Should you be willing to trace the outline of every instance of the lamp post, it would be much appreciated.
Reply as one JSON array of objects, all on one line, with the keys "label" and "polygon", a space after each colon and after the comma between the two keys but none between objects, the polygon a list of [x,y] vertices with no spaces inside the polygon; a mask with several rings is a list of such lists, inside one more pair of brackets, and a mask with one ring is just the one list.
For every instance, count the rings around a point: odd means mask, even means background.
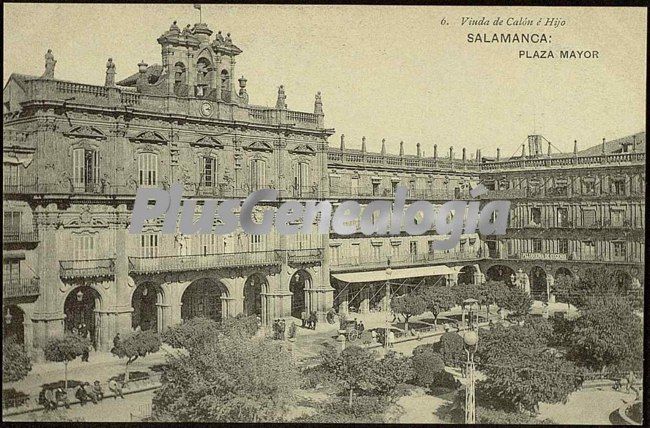
[{"label": "lamp post", "polygon": [[466,392],[465,415],[465,424],[476,424],[475,389],[475,374],[474,355],[476,351],[478,340],[478,331],[470,330],[465,332],[463,338],[465,345],[465,350],[467,355],[466,376]]},{"label": "lamp post", "polygon": [[[384,346],[387,350],[388,346],[388,336],[390,324],[391,321],[389,317],[390,316],[390,312],[389,311],[386,319],[384,335]],[[391,261],[390,257],[388,257],[387,262],[387,266],[385,271],[386,275],[390,277],[391,273],[392,275],[392,270],[390,265]],[[390,281],[387,281],[387,285],[390,289]],[[389,310],[390,308],[390,303],[388,302]]]},{"label": "lamp post", "polygon": [[478,300],[470,298],[463,301],[462,305],[463,313],[467,307],[468,321],[468,329],[466,330],[472,331],[476,331],[478,328]]}]

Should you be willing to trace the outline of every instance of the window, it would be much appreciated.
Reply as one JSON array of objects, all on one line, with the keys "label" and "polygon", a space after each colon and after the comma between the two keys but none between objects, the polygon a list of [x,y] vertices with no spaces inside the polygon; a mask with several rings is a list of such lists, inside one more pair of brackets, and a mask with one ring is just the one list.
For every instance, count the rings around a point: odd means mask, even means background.
[{"label": "window", "polygon": [[5,283],[7,282],[11,284],[20,282],[20,259],[4,259],[3,262],[3,282]]},{"label": "window", "polygon": [[141,257],[148,258],[154,258],[158,256],[158,234],[154,234],[150,233],[151,234],[141,234],[141,247],[140,249],[141,253]]},{"label": "window", "polygon": [[201,184],[202,187],[214,187],[216,183],[216,160],[211,157],[206,156],[200,158]]},{"label": "window", "polygon": [[584,227],[592,227],[596,225],[596,213],[595,209],[583,209],[582,214],[582,223]]},{"label": "window", "polygon": [[415,261],[417,257],[417,241],[411,241],[409,244],[409,253],[411,257],[412,260]]},{"label": "window", "polygon": [[218,235],[210,233],[209,234],[194,235],[199,237],[200,254],[202,255],[215,254],[219,253],[218,242]]},{"label": "window", "polygon": [[340,246],[336,246],[330,247],[330,263],[333,265],[339,265],[340,261]]},{"label": "window", "polygon": [[398,245],[392,245],[391,248],[391,259],[393,260],[397,260],[399,256],[400,250],[400,246]]},{"label": "window", "polygon": [[621,227],[624,225],[625,215],[625,211],[624,209],[620,209],[612,208],[610,214],[611,222],[611,226],[616,227]]},{"label": "window", "polygon": [[537,253],[541,253],[542,251],[542,243],[541,239],[533,239],[532,242],[533,252]]},{"label": "window", "polygon": [[86,234],[84,235],[75,235],[73,239],[73,254],[74,260],[91,260],[96,258],[95,249],[95,236]]},{"label": "window", "polygon": [[5,189],[10,188],[8,189],[18,190],[14,188],[20,185],[20,169],[23,166],[19,164],[15,164],[3,163],[3,186]]},{"label": "window", "polygon": [[595,181],[593,180],[587,180],[583,181],[583,194],[586,195],[594,195],[595,193]]},{"label": "window", "polygon": [[595,243],[592,241],[582,241],[581,252],[582,258],[585,259],[594,259],[595,257]]},{"label": "window", "polygon": [[158,157],[155,153],[141,153],[138,158],[139,180],[139,186],[157,186],[157,179]]},{"label": "window", "polygon": [[613,181],[612,186],[612,193],[615,195],[625,195],[625,180],[621,179],[618,179]]},{"label": "window", "polygon": [[626,243],[624,242],[615,242],[613,243],[614,257],[617,258],[625,258],[626,256]]},{"label": "window", "polygon": [[379,187],[380,183],[378,182],[372,182],[372,195],[375,196],[380,196],[380,191]]},{"label": "window", "polygon": [[434,252],[435,245],[435,241],[433,240],[429,240],[428,243],[428,250],[429,254],[433,256]]},{"label": "window", "polygon": [[379,245],[373,245],[373,260],[378,261],[382,260],[381,259],[381,246]]},{"label": "window", "polygon": [[354,195],[358,195],[359,187],[359,178],[357,177],[352,177],[351,180],[351,194]]},{"label": "window", "polygon": [[261,235],[250,235],[249,246],[250,251],[253,252],[264,251],[266,248],[266,243],[265,236]]},{"label": "window", "polygon": [[533,226],[540,226],[541,224],[541,209],[539,208],[534,207],[530,209],[530,224]]},{"label": "window", "polygon": [[75,191],[90,192],[96,191],[99,180],[99,155],[98,151],[87,149],[79,148],[73,150],[73,185]]},{"label": "window", "polygon": [[392,181],[392,194],[395,195],[397,190],[397,188],[399,184],[400,183],[396,181]]},{"label": "window", "polygon": [[467,242],[466,239],[462,238],[460,241],[459,247],[459,251],[462,253],[466,251],[467,245],[466,246]]},{"label": "window", "polygon": [[294,172],[294,187],[295,191],[294,195],[297,197],[301,197],[309,192],[309,164],[305,162],[300,162],[295,165]]},{"label": "window", "polygon": [[5,211],[3,218],[3,237],[8,238],[12,238],[16,239],[20,236],[21,216],[21,211]]},{"label": "window", "polygon": [[558,242],[558,253],[563,254],[567,254],[568,252],[568,240],[564,239],[559,239]]},{"label": "window", "polygon": [[566,208],[558,208],[557,211],[557,227],[567,227],[569,226],[568,215],[568,209]]},{"label": "window", "polygon": [[255,191],[266,188],[266,170],[265,161],[260,159],[252,159],[251,162],[250,176],[251,190]]}]

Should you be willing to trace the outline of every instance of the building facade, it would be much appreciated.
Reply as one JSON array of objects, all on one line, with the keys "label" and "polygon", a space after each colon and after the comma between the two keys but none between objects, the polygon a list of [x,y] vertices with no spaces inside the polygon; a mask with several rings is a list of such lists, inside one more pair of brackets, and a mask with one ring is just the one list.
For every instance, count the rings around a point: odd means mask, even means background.
[{"label": "building facade", "polygon": [[[608,142],[606,153],[577,152],[572,156],[489,160],[450,148],[439,156],[436,144],[427,158],[418,143],[414,154],[388,154],[383,143],[381,153],[366,152],[365,139],[357,149],[327,145],[333,129],[326,128],[320,92],[315,97],[313,113],[288,110],[285,88],[280,85],[274,108],[248,104],[247,81],[243,76],[235,82],[236,57],[243,52],[227,37],[216,35],[203,23],[182,31],[175,24],[159,38],[163,65],[138,64],[138,72],[115,83],[115,65],[109,58],[103,87],[55,79],[53,57],[46,56],[46,71],[42,77],[12,74],[3,91],[3,334],[37,349],[51,336],[83,327],[99,350],[108,350],[116,333],[140,329],[163,330],[195,315],[218,319],[239,314],[259,315],[265,324],[279,317],[300,317],[303,312],[316,312],[321,318],[332,307],[363,312],[387,306],[391,295],[400,291],[389,279],[416,286],[442,280],[448,283],[482,281],[486,277],[508,277],[504,270],[543,268],[547,283],[562,268],[579,275],[583,265],[608,264],[639,282],[643,279],[645,135],[638,135],[625,153],[617,153],[618,142]],[[199,217],[204,199],[244,198],[257,189],[278,189],[279,200],[259,208],[254,218],[288,200],[330,200],[335,207],[345,198],[365,203],[391,198],[399,185],[409,189],[407,201],[430,200],[435,206],[453,199],[471,200],[470,192],[482,180],[491,190],[488,197],[513,199],[509,235],[483,242],[477,234],[464,234],[454,250],[434,251],[432,242],[441,238],[432,231],[419,236],[379,236],[320,234],[315,223],[308,232],[295,235],[248,235],[239,229],[225,234],[194,235],[160,234],[164,219],[149,221],[141,235],[127,232],[137,189],[183,183],[183,198],[197,201]],[[583,214],[586,205],[575,198],[585,187],[598,189],[596,194],[580,194],[596,214]],[[557,197],[563,182],[566,196]],[[532,216],[541,226],[530,226]],[[537,278],[533,292],[541,287]]]}]

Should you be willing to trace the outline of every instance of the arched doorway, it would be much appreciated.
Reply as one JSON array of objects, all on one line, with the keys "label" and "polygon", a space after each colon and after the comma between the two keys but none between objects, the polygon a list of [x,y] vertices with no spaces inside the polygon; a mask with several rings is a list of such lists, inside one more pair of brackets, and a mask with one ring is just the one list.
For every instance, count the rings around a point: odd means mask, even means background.
[{"label": "arched doorway", "polygon": [[64,303],[65,323],[65,330],[71,332],[78,334],[91,340],[93,347],[97,348],[99,341],[100,322],[99,315],[100,302],[101,302],[99,293],[89,286],[81,286],[70,291]]},{"label": "arched doorway", "polygon": [[253,315],[262,315],[262,298],[261,293],[266,290],[267,284],[266,278],[261,274],[257,273],[250,276],[245,283],[243,292],[244,298],[244,315],[250,316]]},{"label": "arched doorway", "polygon": [[615,283],[620,290],[628,290],[632,288],[632,276],[626,272],[621,270],[615,270],[613,276]]},{"label": "arched doorway", "polygon": [[515,273],[513,269],[507,266],[503,265],[495,265],[488,268],[485,275],[487,280],[498,281],[504,282],[508,285],[512,285],[511,275],[514,275]]},{"label": "arched doorway", "polygon": [[474,277],[476,273],[476,268],[472,265],[463,266],[458,275],[458,285],[473,284],[474,282]]},{"label": "arched doorway", "polygon": [[220,281],[207,278],[202,278],[193,282],[187,287],[182,296],[181,316],[182,320],[186,320],[197,317],[205,317],[217,321],[223,320],[223,298],[227,297],[228,293],[227,289]]},{"label": "arched doorway", "polygon": [[158,286],[152,283],[144,283],[139,285],[134,292],[132,298],[132,306],[133,310],[132,317],[132,329],[151,330],[157,331],[158,327],[158,308],[157,304],[162,303],[162,292]]},{"label": "arched doorway", "polygon": [[311,276],[305,270],[298,270],[292,277],[290,281],[289,289],[293,293],[292,297],[291,314],[293,317],[300,318],[303,311],[307,311],[306,303],[305,288],[311,288]]},{"label": "arched doorway", "polygon": [[3,308],[3,342],[11,342],[24,345],[24,312],[17,306],[11,305]]},{"label": "arched doorway", "polygon": [[534,266],[531,270],[530,275],[530,284],[531,296],[535,300],[543,301],[547,301],[548,296],[547,293],[547,278],[544,269],[538,266]]},{"label": "arched doorway", "polygon": [[555,273],[555,277],[556,279],[562,276],[564,276],[572,278],[575,276],[573,274],[568,268],[564,267],[559,267]]}]

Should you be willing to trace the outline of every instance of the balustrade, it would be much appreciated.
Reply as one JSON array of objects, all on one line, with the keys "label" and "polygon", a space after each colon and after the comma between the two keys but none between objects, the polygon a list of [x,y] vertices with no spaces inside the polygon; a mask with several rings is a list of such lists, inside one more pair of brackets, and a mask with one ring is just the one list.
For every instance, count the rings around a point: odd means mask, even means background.
[{"label": "balustrade", "polygon": [[13,278],[9,276],[3,276],[3,299],[36,296],[40,294],[39,278]]},{"label": "balustrade", "polygon": [[105,277],[112,277],[114,274],[114,259],[110,258],[104,259],[78,260],[68,260],[60,261],[60,277],[66,279],[82,278]]}]

